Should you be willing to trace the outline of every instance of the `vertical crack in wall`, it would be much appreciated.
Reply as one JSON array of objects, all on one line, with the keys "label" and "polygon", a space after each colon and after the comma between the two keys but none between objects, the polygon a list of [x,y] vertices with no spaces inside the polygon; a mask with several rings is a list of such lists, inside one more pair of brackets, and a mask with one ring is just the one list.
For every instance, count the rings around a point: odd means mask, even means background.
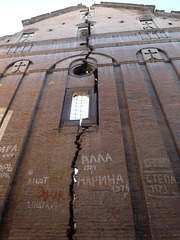
[{"label": "vertical crack in wall", "polygon": [[67,231],[67,236],[69,240],[75,240],[74,236],[76,231],[76,223],[74,219],[74,204],[76,196],[75,193],[74,189],[74,185],[76,181],[75,175],[77,174],[77,168],[76,163],[78,159],[80,151],[81,151],[82,147],[81,142],[82,144],[82,140],[81,138],[83,134],[89,127],[90,126],[78,126],[78,129],[76,139],[74,143],[75,143],[76,147],[77,150],[76,150],[71,166],[72,170],[73,170],[71,174],[71,183],[69,186],[69,193],[70,197],[69,210],[70,217],[69,218],[69,223]]},{"label": "vertical crack in wall", "polygon": [[[84,119],[80,119],[80,124],[78,125],[78,129],[75,142],[76,148],[77,149],[74,156],[71,166],[72,170],[73,170],[71,174],[71,183],[69,186],[69,193],[70,197],[69,208],[69,214],[70,214],[68,227],[67,232],[67,236],[69,240],[75,240],[74,236],[77,228],[74,215],[74,205],[76,197],[74,189],[74,184],[77,182],[76,177],[78,170],[77,166],[76,165],[77,159],[78,161],[79,154],[82,148],[82,140],[81,138],[86,129],[89,129],[90,126],[81,126],[82,120]],[[88,9],[88,10],[85,14],[85,22],[87,25],[88,31],[88,35],[86,38],[86,42],[85,44],[83,43],[80,45],[86,45],[86,46],[88,49],[89,50],[83,61],[83,65],[84,69],[86,69],[88,64],[88,62],[87,62],[90,55],[94,49],[92,45],[89,44],[91,33],[91,23],[88,19],[89,15],[89,11],[91,9]],[[98,89],[98,85],[97,68],[94,72],[94,92],[97,93]]]},{"label": "vertical crack in wall", "polygon": [[85,14],[85,23],[87,26],[88,33],[86,39],[86,43],[81,43],[81,45],[86,45],[87,49],[88,47],[88,52],[85,57],[83,61],[85,68],[86,70],[87,66],[88,61],[87,63],[87,61],[90,55],[94,49],[94,47],[89,43],[91,34],[91,23],[88,18],[89,18],[90,7],[87,12]]},{"label": "vertical crack in wall", "polygon": [[91,33],[91,23],[88,19],[89,17],[89,13],[90,9],[88,9],[88,11],[85,15],[85,23],[87,24],[88,30],[88,35],[86,39],[86,45],[88,49],[89,47],[89,50],[85,58],[85,60],[87,60],[89,56],[92,52],[94,50],[93,46],[89,44]]}]

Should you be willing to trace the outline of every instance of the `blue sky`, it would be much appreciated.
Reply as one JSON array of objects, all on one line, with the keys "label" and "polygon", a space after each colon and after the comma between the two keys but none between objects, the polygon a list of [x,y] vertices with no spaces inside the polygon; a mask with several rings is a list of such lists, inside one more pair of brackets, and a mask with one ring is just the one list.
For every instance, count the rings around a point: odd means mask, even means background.
[{"label": "blue sky", "polygon": [[[0,37],[6,35],[11,35],[22,30],[22,25],[21,21],[23,20],[53,11],[61,9],[67,7],[71,6],[75,6],[80,3],[85,4],[83,5],[90,6],[94,3],[101,3],[97,0],[92,1],[90,0],[68,0],[64,1],[58,0],[33,0],[29,1],[25,0],[3,0],[0,5]],[[105,2],[113,2],[130,3],[150,5],[155,5],[156,9],[163,10],[167,12],[171,12],[171,10],[176,11],[180,11],[180,0],[170,0],[172,1],[164,0],[126,0],[122,1],[114,0],[108,0]]]}]

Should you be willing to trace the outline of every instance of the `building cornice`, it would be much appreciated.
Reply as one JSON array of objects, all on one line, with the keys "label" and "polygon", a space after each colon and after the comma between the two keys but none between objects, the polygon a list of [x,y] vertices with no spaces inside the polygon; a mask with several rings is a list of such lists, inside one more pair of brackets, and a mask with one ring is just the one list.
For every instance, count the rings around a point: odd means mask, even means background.
[{"label": "building cornice", "polygon": [[154,14],[155,6],[156,5],[151,5],[135,4],[120,3],[112,2],[102,2],[99,4],[93,4],[94,7],[100,7],[115,8],[127,9],[134,10],[149,11],[153,12]]},{"label": "building cornice", "polygon": [[[102,34],[97,34],[91,35],[90,43],[94,46],[95,49],[102,48],[125,46],[139,45],[164,43],[173,42],[180,42],[180,27],[176,28],[166,28],[160,29],[142,30],[122,32],[118,32]],[[60,39],[37,41],[25,43],[8,44],[0,46],[0,51],[4,51],[0,56],[1,59],[6,58],[38,55],[41,54],[51,54],[67,52],[72,52],[85,51],[87,50],[86,46],[80,45],[83,42],[76,38],[68,38],[64,39]],[[24,48],[23,47],[29,50],[20,52],[18,49]],[[153,36],[159,36],[157,35],[163,36],[158,38],[153,38]],[[67,48],[66,43],[73,43],[72,45],[70,44]],[[51,49],[46,47],[48,45],[52,45]],[[41,50],[38,50],[37,46],[41,46]],[[173,32],[175,34],[173,37]]]},{"label": "building cornice", "polygon": [[120,3],[112,2],[101,2],[100,4],[96,4],[92,5],[95,7],[99,7],[116,8],[127,9],[132,10],[149,11],[155,14],[156,16],[160,16],[172,18],[176,18],[180,19],[180,11],[172,11],[169,13],[164,10],[159,10],[155,9],[155,5],[151,5],[135,4]]},{"label": "building cornice", "polygon": [[[87,48],[83,47],[84,48],[75,47],[73,48],[67,48],[52,50],[39,51],[31,52],[14,53],[3,55],[5,54],[1,55],[0,56],[1,59],[9,58],[22,57],[40,55],[44,55],[61,53],[74,52],[83,52],[88,50]],[[163,43],[176,42],[180,42],[180,37],[179,39],[163,40],[162,39],[156,40],[142,40],[141,42],[137,41],[131,42],[122,43],[118,43],[96,44],[93,45],[95,49],[109,48],[118,47],[129,46],[138,45],[142,45]]]},{"label": "building cornice", "polygon": [[22,20],[23,27],[24,26],[26,26],[40,21],[54,17],[67,13],[75,11],[81,9],[86,9],[87,7],[85,5],[79,4],[77,6],[73,6],[66,8],[51,12],[52,13],[48,13],[34,17],[33,17],[29,19]]},{"label": "building cornice", "polygon": [[[87,9],[87,7],[85,5],[79,4],[77,6],[73,6],[48,13],[27,19],[23,20],[22,21],[23,26],[26,26],[40,21],[54,17],[67,13],[77,10],[82,9]],[[93,7],[101,7],[118,8],[134,10],[149,11],[150,11],[154,13],[155,7],[154,5],[149,5],[135,4],[131,4],[107,2],[102,2],[99,4],[93,4],[92,8]]]},{"label": "building cornice", "polygon": [[180,19],[180,11],[172,11],[169,13],[168,13],[163,10],[156,10],[155,13],[155,15],[159,17],[170,18],[176,18]]},{"label": "building cornice", "polygon": [[[156,16],[162,16],[176,18],[180,18],[180,12],[178,11],[172,11],[169,13],[167,13],[163,10],[155,10],[155,5],[151,5],[135,4],[120,3],[112,2],[102,2],[99,4],[93,4],[92,7],[102,7],[120,9],[137,10],[144,11],[148,11],[154,13],[155,13]],[[77,6],[73,6],[55,11],[37,16],[29,19],[22,20],[23,27],[40,21],[54,17],[67,13],[72,12],[76,10],[83,9],[87,9],[87,7],[85,5],[79,4]]]},{"label": "building cornice", "polygon": [[[108,33],[92,34],[90,40],[99,39],[110,38],[128,36],[136,36],[140,34],[152,34],[165,32],[168,33],[180,33],[180,27],[172,27],[170,28],[157,28],[145,30],[126,31],[122,32],[112,32]],[[68,43],[83,42],[76,37],[70,37],[72,38],[68,38],[52,39],[48,40],[32,41],[24,43],[23,42],[11,43],[0,45],[0,49],[13,47],[17,46],[18,47],[26,45],[27,46],[31,46],[31,45],[35,46],[39,46],[53,44],[64,43]]]}]

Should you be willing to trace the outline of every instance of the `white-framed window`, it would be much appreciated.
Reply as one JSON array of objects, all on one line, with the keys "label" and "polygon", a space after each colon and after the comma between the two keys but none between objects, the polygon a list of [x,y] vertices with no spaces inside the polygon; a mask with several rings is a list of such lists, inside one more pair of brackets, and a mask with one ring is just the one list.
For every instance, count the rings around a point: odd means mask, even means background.
[{"label": "white-framed window", "polygon": [[72,98],[70,114],[70,120],[74,120],[87,119],[89,116],[89,95],[83,92],[77,92],[73,94]]},{"label": "white-framed window", "polygon": [[97,104],[97,93],[94,92],[94,87],[85,87],[87,88],[70,89],[66,89],[64,100],[60,126],[64,126],[77,125],[81,123],[82,121],[82,125],[97,124],[98,119]]}]

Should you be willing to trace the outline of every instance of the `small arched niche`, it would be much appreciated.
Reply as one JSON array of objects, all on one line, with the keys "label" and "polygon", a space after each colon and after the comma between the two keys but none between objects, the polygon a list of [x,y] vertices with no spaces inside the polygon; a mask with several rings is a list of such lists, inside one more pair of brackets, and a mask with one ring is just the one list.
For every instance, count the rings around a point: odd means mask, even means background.
[{"label": "small arched niche", "polygon": [[141,62],[147,62],[151,61],[149,62],[156,61],[168,61],[168,57],[166,53],[162,50],[158,48],[154,47],[147,47],[149,48],[144,48],[138,51],[136,55],[136,56],[140,63]]}]

